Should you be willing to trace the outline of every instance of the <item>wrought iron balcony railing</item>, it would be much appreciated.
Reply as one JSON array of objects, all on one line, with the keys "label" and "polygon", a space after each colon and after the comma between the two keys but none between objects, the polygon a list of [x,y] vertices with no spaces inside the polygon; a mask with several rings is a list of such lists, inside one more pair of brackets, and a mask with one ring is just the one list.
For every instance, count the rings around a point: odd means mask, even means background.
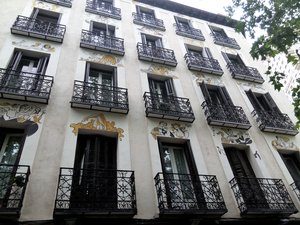
[{"label": "wrought iron balcony railing", "polygon": [[19,15],[14,23],[11,28],[11,33],[16,34],[38,38],[62,43],[64,38],[64,35],[66,30],[66,26],[64,25],[51,23],[46,21],[36,19],[28,17],[21,16]]},{"label": "wrought iron balcony railing", "polygon": [[55,216],[70,214],[76,216],[88,215],[93,216],[105,216],[112,215],[125,217],[124,216],[133,217],[136,213],[135,180],[133,171],[119,170],[99,170],[91,169],[93,170],[70,168],[61,168],[60,170],[54,213]]},{"label": "wrought iron balcony railing", "polygon": [[3,98],[21,100],[34,102],[45,103],[47,104],[49,99],[51,90],[53,83],[53,77],[51,76],[43,75],[36,73],[18,72],[20,71],[5,69],[0,69],[0,97]]},{"label": "wrought iron balcony railing", "polygon": [[173,216],[178,215],[184,215],[188,214],[193,215],[211,215],[220,216],[227,212],[227,210],[216,176],[206,175],[192,175],[188,174],[166,173],[159,173],[154,177],[158,201],[158,205],[161,215],[169,215]]},{"label": "wrought iron balcony railing", "polygon": [[51,3],[67,7],[72,7],[72,1],[70,0],[42,0],[42,1]]},{"label": "wrought iron balcony railing", "polygon": [[241,49],[239,45],[235,39],[233,38],[228,37],[212,33],[211,35],[213,36],[214,42],[216,44],[224,46],[229,47],[236,49]]},{"label": "wrought iron balcony railing", "polygon": [[149,61],[176,67],[177,65],[177,61],[175,57],[174,51],[169,49],[152,46],[148,46],[147,44],[138,43],[137,46],[138,58],[141,60]]},{"label": "wrought iron balcony railing", "polygon": [[144,25],[157,29],[164,31],[166,30],[164,24],[163,20],[155,18],[154,16],[149,15],[141,13],[133,13],[133,17],[134,17],[133,21],[135,24]]},{"label": "wrought iron balcony railing", "polygon": [[205,38],[202,33],[200,29],[196,29],[189,26],[180,25],[178,24],[174,24],[174,25],[176,29],[176,34],[186,37],[187,37],[203,41],[205,40]]},{"label": "wrought iron balcony railing", "polygon": [[86,48],[97,50],[104,52],[107,52],[119,55],[123,55],[125,54],[124,45],[124,39],[113,37],[115,36],[101,35],[95,32],[84,30],[82,30],[80,46]]},{"label": "wrought iron balcony railing", "polygon": [[215,74],[217,75],[221,75],[224,73],[217,59],[209,58],[204,57],[199,54],[191,53],[186,53],[184,57],[187,64],[189,70],[200,71],[207,73]]},{"label": "wrought iron balcony railing", "polygon": [[231,71],[232,77],[236,79],[240,79],[248,81],[251,81],[259,83],[264,83],[264,80],[259,72],[256,68],[249,67],[243,66],[245,65],[240,65],[229,63],[227,64],[227,68]]},{"label": "wrought iron balcony railing", "polygon": [[300,201],[300,181],[295,181],[295,182],[291,184],[292,189]]},{"label": "wrought iron balcony railing", "polygon": [[282,180],[280,179],[253,178],[241,177],[234,177],[230,182],[230,184],[237,202],[239,208],[242,215],[261,214],[271,214],[287,216],[297,212],[297,210]]},{"label": "wrought iron balcony railing", "polygon": [[146,116],[148,117],[159,118],[163,118],[173,120],[183,121],[192,123],[195,119],[192,108],[190,104],[190,102],[188,98],[184,98],[173,96],[166,96],[154,93],[149,92],[145,92],[143,97],[144,97],[146,111]]},{"label": "wrought iron balcony railing", "polygon": [[127,114],[129,110],[128,99],[128,92],[126,88],[114,87],[115,86],[100,85],[100,84],[81,81],[75,80],[74,85],[73,94],[71,102],[71,106],[75,108],[80,108],[111,112]]},{"label": "wrought iron balcony railing", "polygon": [[105,1],[99,0],[87,0],[86,2],[86,6],[85,11],[88,12],[104,16],[109,17],[116,19],[121,20],[121,9],[113,6]]},{"label": "wrought iron balcony railing", "polygon": [[287,114],[284,114],[280,112],[274,111],[253,110],[252,114],[258,124],[259,128],[261,131],[277,133],[281,134],[296,135],[298,134],[298,131],[293,123]]},{"label": "wrought iron balcony railing", "polygon": [[30,166],[18,165],[19,166],[4,164],[0,164],[0,210],[1,214],[10,213],[14,213],[18,216],[22,207],[24,195],[25,193],[30,173]]},{"label": "wrought iron balcony railing", "polygon": [[232,127],[249,130],[251,127],[251,125],[242,107],[230,105],[212,104],[205,101],[200,105],[203,107],[204,111],[208,124],[217,126]]}]

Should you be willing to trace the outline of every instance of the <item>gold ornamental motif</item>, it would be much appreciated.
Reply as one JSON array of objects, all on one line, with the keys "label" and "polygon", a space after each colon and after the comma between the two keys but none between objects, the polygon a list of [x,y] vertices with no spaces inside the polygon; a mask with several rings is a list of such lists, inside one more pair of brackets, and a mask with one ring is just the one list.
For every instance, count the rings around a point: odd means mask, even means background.
[{"label": "gold ornamental motif", "polygon": [[96,130],[103,130],[111,132],[116,132],[118,135],[119,140],[122,141],[122,139],[124,136],[124,130],[115,126],[115,122],[113,121],[109,121],[105,118],[104,114],[100,113],[98,114],[92,115],[85,118],[80,122],[78,123],[73,123],[69,126],[74,129],[73,130],[72,132],[77,136],[79,131],[79,129]]}]

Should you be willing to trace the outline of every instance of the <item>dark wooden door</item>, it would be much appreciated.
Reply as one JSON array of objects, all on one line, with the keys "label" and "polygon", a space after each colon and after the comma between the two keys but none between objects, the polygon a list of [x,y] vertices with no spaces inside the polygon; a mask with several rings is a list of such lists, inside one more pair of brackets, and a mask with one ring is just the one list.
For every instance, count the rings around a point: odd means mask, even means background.
[{"label": "dark wooden door", "polygon": [[248,209],[256,210],[260,208],[265,208],[263,209],[269,208],[265,195],[261,188],[259,181],[257,180],[254,172],[249,161],[245,151],[230,147],[231,148],[224,148],[231,167],[236,180],[242,195],[245,203]]},{"label": "dark wooden door", "polygon": [[96,210],[106,209],[104,210],[115,209],[117,206],[117,182],[116,149],[117,139],[100,135],[79,135],[78,139],[76,156],[74,169],[73,196],[71,203],[73,202],[72,207],[84,208]]}]

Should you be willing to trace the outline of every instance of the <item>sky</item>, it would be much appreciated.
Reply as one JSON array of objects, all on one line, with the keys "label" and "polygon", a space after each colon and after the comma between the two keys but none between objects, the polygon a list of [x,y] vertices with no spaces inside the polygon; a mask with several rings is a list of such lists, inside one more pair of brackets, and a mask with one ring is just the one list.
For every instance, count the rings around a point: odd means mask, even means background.
[{"label": "sky", "polygon": [[[232,1],[230,0],[172,0],[172,1],[195,7],[202,9],[206,11],[213,12],[213,13],[226,15],[226,11],[225,13],[224,7],[230,5]],[[234,18],[237,19],[239,18]]]}]

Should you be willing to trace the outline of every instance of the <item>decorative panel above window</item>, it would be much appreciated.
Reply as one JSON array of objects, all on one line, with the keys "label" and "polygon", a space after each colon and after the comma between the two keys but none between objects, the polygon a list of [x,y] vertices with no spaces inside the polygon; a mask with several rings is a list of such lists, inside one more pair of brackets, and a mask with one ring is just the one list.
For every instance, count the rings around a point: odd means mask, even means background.
[{"label": "decorative panel above window", "polygon": [[207,121],[209,125],[221,126],[226,127],[233,127],[241,129],[250,129],[251,125],[247,118],[244,111],[241,107],[233,105],[233,103],[225,87],[215,86],[206,84],[203,82],[200,86],[205,99],[205,100],[202,104]]},{"label": "decorative panel above window", "polygon": [[243,61],[239,55],[235,55],[229,54],[222,52],[222,54],[227,64],[227,68],[229,69],[231,73],[233,78],[238,79],[255,82],[258,83],[263,83],[264,81],[264,79],[256,68],[246,66]]},{"label": "decorative panel above window", "polygon": [[72,7],[72,0],[42,0],[42,1],[51,3],[67,7]]},{"label": "decorative panel above window", "polygon": [[261,131],[277,133],[282,134],[294,135],[299,134],[293,123],[287,114],[281,113],[281,112],[274,101],[269,93],[263,94],[253,92],[250,90],[246,92],[248,97],[254,108],[252,114],[255,118]]}]

